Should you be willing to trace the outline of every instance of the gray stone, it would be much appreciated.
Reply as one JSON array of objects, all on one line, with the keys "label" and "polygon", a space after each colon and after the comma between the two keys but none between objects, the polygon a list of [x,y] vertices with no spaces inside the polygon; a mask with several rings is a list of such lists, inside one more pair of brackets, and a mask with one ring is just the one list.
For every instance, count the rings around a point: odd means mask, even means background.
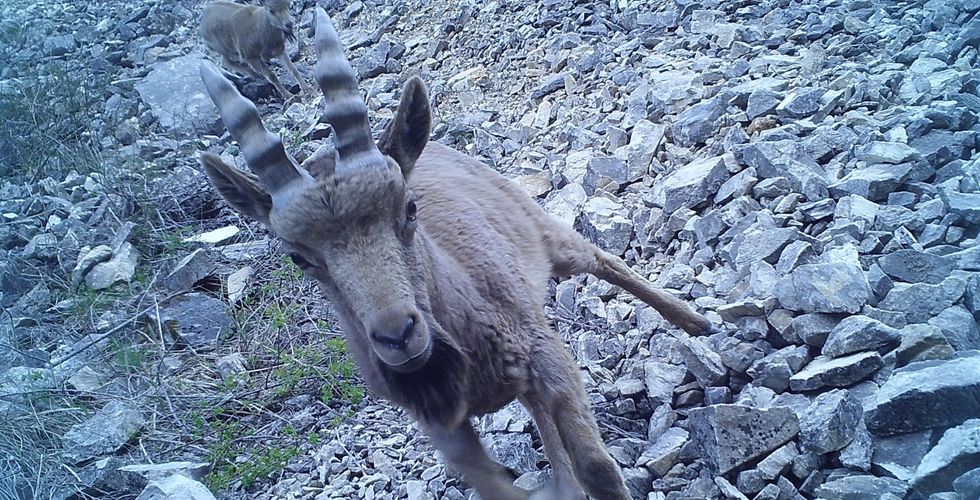
[{"label": "gray stone", "polygon": [[903,143],[893,142],[875,141],[857,149],[855,155],[856,159],[873,164],[880,163],[898,164],[917,159],[919,155],[918,151]]},{"label": "gray stone", "polygon": [[655,203],[660,202],[665,213],[671,213],[680,208],[690,208],[711,200],[720,187],[729,177],[723,156],[715,156],[694,161],[675,170],[657,181],[653,187]]},{"label": "gray stone", "polygon": [[88,287],[94,290],[100,290],[108,288],[117,283],[128,283],[134,277],[140,256],[138,250],[130,243],[124,242],[109,260],[95,264],[85,276],[85,281]]},{"label": "gray stone", "polygon": [[233,320],[228,311],[228,306],[221,300],[199,293],[191,293],[176,297],[164,304],[159,313],[158,323],[153,319],[149,323],[165,325],[169,333],[194,349],[203,350],[214,348],[221,335],[232,327]]},{"label": "gray stone", "polygon": [[980,498],[980,467],[971,470],[961,475],[953,481],[953,486],[955,491],[967,498]]},{"label": "gray stone", "polygon": [[875,403],[865,414],[866,425],[873,434],[886,436],[957,424],[980,414],[980,352],[970,356],[948,360],[918,362],[894,371],[891,376],[881,387]]},{"label": "gray stone", "polygon": [[914,250],[904,249],[887,254],[878,260],[878,264],[883,272],[889,276],[899,281],[911,283],[925,282],[931,284],[938,284],[951,275],[955,262],[947,257]]},{"label": "gray stone", "polygon": [[692,409],[689,413],[690,431],[696,445],[711,469],[717,474],[725,474],[740,467],[744,464],[781,446],[796,436],[799,431],[796,413],[787,408],[760,409],[736,404],[724,404]]},{"label": "gray stone", "polygon": [[381,40],[369,49],[362,55],[350,62],[358,74],[359,80],[376,77],[388,71],[389,54],[393,47],[390,41],[385,40]]},{"label": "gray stone", "polygon": [[92,269],[96,265],[107,261],[111,259],[113,255],[113,249],[107,245],[99,245],[80,255],[77,263],[72,272],[72,284],[77,287],[82,283],[85,277]]},{"label": "gray stone", "polygon": [[954,351],[940,328],[932,325],[916,324],[907,326],[901,330],[902,340],[896,351],[896,366],[901,367],[916,361],[937,360],[951,359],[954,355]]},{"label": "gray stone", "polygon": [[861,403],[849,391],[837,389],[819,395],[804,412],[799,421],[800,428],[801,446],[805,449],[819,454],[823,454],[842,449],[849,444],[854,436],[863,412]]},{"label": "gray stone", "polygon": [[840,322],[840,318],[836,315],[821,313],[811,313],[799,315],[793,318],[784,333],[785,336],[799,338],[808,345],[815,347],[822,347],[830,333],[836,326]]},{"label": "gray stone", "polygon": [[793,188],[789,180],[784,177],[773,177],[769,178],[765,178],[756,184],[753,188],[752,193],[755,198],[765,198],[772,199],[790,194]]},{"label": "gray stone", "polygon": [[162,480],[176,474],[195,480],[202,480],[209,471],[211,464],[207,463],[182,461],[157,464],[136,464],[119,467],[120,471],[136,474],[150,481]]},{"label": "gray stone", "polygon": [[840,198],[835,207],[835,218],[846,219],[853,221],[864,221],[868,226],[872,225],[875,221],[880,208],[878,204],[874,203],[859,195],[849,195]]},{"label": "gray stone", "polygon": [[623,479],[632,498],[646,498],[652,487],[653,476],[646,468],[623,468]]},{"label": "gray stone", "polygon": [[869,471],[871,467],[871,461],[873,453],[872,441],[872,437],[861,419],[857,427],[855,433],[851,441],[847,446],[840,450],[839,459],[843,465],[856,469],[864,471]]},{"label": "gray stone", "polygon": [[980,349],[980,326],[974,316],[966,309],[959,304],[945,309],[936,316],[928,320],[928,324],[938,327],[952,348],[957,351],[972,349]]},{"label": "gray stone", "polygon": [[775,265],[786,246],[802,237],[798,230],[791,228],[769,228],[753,225],[747,229],[735,240],[739,242],[735,256],[735,266],[737,270],[741,270],[758,261],[764,261]]},{"label": "gray stone", "polygon": [[961,278],[952,276],[937,284],[916,283],[912,284],[897,283],[877,306],[881,309],[905,312],[908,323],[924,323],[952,305],[962,297],[966,288],[966,282]]},{"label": "gray stone", "polygon": [[198,51],[186,55],[151,64],[149,74],[135,86],[141,98],[148,106],[162,127],[182,135],[190,136],[202,131],[213,130],[219,117],[216,108],[207,93],[198,69],[205,59]]},{"label": "gray stone", "polygon": [[760,116],[766,116],[774,113],[783,98],[777,93],[768,89],[760,89],[751,93],[748,97],[746,107],[746,114],[749,119],[754,119]]},{"label": "gray stone", "polygon": [[968,224],[975,225],[980,223],[980,193],[963,193],[946,190],[940,190],[940,195],[949,212],[958,215]]},{"label": "gray stone", "polygon": [[884,362],[881,356],[876,352],[862,352],[837,358],[829,358],[822,356],[814,359],[798,373],[790,377],[790,388],[794,391],[807,391],[819,389],[826,387],[847,387],[868,377],[884,366]]},{"label": "gray stone", "polygon": [[727,95],[719,94],[687,109],[680,113],[671,127],[671,131],[674,142],[685,147],[694,146],[703,143],[717,132],[720,126],[719,119],[725,114],[727,106]]},{"label": "gray stone", "polygon": [[770,483],[765,486],[752,500],[776,500],[779,498],[781,491],[778,485]]},{"label": "gray stone", "polygon": [[544,208],[561,222],[569,226],[573,226],[581,211],[582,207],[588,198],[583,187],[579,184],[575,183],[571,183],[560,189],[551,192],[548,196],[544,204]]},{"label": "gray stone", "polygon": [[741,493],[738,489],[722,476],[715,476],[714,481],[724,498],[738,500],[748,500],[748,497]]},{"label": "gray stone", "polygon": [[538,86],[531,90],[530,95],[530,99],[539,99],[556,91],[565,86],[565,79],[566,73],[547,75]]},{"label": "gray stone", "polygon": [[803,367],[809,359],[806,347],[789,346],[772,353],[754,363],[746,373],[753,378],[754,383],[771,389],[779,394],[789,388],[789,378]]},{"label": "gray stone", "polygon": [[671,408],[669,404],[661,404],[654,409],[653,413],[650,417],[648,429],[648,441],[654,441],[669,429],[677,419],[677,414]]},{"label": "gray stone", "polygon": [[594,195],[596,191],[601,189],[614,194],[623,186],[632,180],[629,171],[625,162],[615,157],[594,157],[589,160],[586,167],[586,172],[582,180],[582,182],[587,194]]},{"label": "gray stone", "polygon": [[582,205],[582,212],[576,222],[576,228],[599,247],[615,255],[623,255],[628,247],[633,234],[633,224],[625,207],[605,197],[594,197],[589,199]]},{"label": "gray stone", "polygon": [[165,479],[151,481],[136,499],[138,500],[215,500],[214,496],[202,483],[178,474],[176,474]]},{"label": "gray stone", "polygon": [[499,462],[504,464],[520,474],[537,471],[537,462],[543,459],[542,455],[533,448],[531,437],[528,433],[496,433],[485,436],[489,454]]},{"label": "gray stone", "polygon": [[923,458],[911,480],[914,487],[922,493],[933,493],[952,489],[953,481],[961,475],[973,469],[980,467],[980,419],[971,419],[954,428],[947,430],[939,441]]},{"label": "gray stone", "polygon": [[171,272],[165,279],[165,284],[169,290],[176,291],[183,291],[192,289],[194,284],[207,277],[213,272],[216,266],[215,262],[205,250],[201,249],[195,249],[194,251],[179,261]]},{"label": "gray stone", "polygon": [[871,295],[870,287],[860,267],[844,263],[823,263],[799,266],[788,276],[780,280],[773,291],[782,306],[787,309],[808,312],[836,313],[843,312],[856,313],[867,303]]},{"label": "gray stone", "polygon": [[666,131],[666,126],[662,124],[655,124],[645,119],[640,119],[634,124],[628,145],[618,148],[615,152],[615,156],[626,162],[631,178],[637,175],[641,176],[647,173],[654,157],[661,147]]},{"label": "gray stone", "polygon": [[[736,158],[745,165],[756,169],[760,178],[767,179],[783,177],[788,181],[792,190],[803,194],[807,199],[816,200],[827,197],[829,178],[825,170],[811,158],[807,154],[801,144],[794,140],[783,140],[781,141],[760,141],[735,150]],[[764,181],[755,187],[759,188]]]},{"label": "gray stone", "polygon": [[874,466],[892,476],[904,481],[910,480],[922,459],[932,446],[931,439],[934,431],[927,430],[919,432],[895,435],[888,437],[873,437],[872,442],[873,451],[871,461]]},{"label": "gray stone", "polygon": [[641,454],[636,463],[636,467],[645,467],[657,477],[663,477],[676,463],[682,447],[687,443],[689,435],[687,431],[678,427],[672,427],[664,433]]},{"label": "gray stone", "polygon": [[748,495],[755,495],[765,488],[767,484],[766,480],[761,472],[755,469],[740,472],[737,477],[737,486],[740,491]]},{"label": "gray stone", "polygon": [[818,498],[826,500],[848,500],[885,498],[884,494],[890,494],[899,499],[904,498],[908,490],[908,486],[903,482],[894,478],[878,477],[867,475],[856,475],[842,477],[837,479],[829,480],[815,489]]},{"label": "gray stone", "polygon": [[234,378],[246,373],[246,361],[244,356],[240,352],[235,352],[219,358],[216,363],[216,367],[222,380],[233,380]]},{"label": "gray stone", "polygon": [[791,441],[770,454],[758,463],[757,469],[767,481],[773,481],[784,473],[788,469],[799,454],[796,444]]},{"label": "gray stone", "polygon": [[888,164],[876,164],[854,170],[838,182],[829,186],[830,193],[836,198],[852,195],[858,195],[873,202],[885,200],[890,193],[896,190],[907,179],[912,167],[910,163],[896,165]]},{"label": "gray stone", "polygon": [[860,315],[845,317],[830,333],[821,351],[824,356],[839,357],[843,355],[866,350],[877,350],[882,353],[892,350],[901,343],[901,333],[896,329],[868,317]]},{"label": "gray stone", "polygon": [[143,427],[145,420],[140,410],[126,403],[116,400],[108,403],[89,419],[74,425],[66,432],[62,438],[64,453],[64,457],[73,463],[77,463],[116,451],[126,443]]},{"label": "gray stone", "polygon": [[727,374],[727,370],[722,362],[720,356],[699,339],[694,337],[683,336],[677,346],[679,351],[683,358],[688,369],[702,385],[702,387],[706,387],[721,384]]},{"label": "gray stone", "polygon": [[724,182],[719,188],[714,198],[714,202],[717,204],[723,203],[727,200],[750,194],[758,181],[755,169],[750,167],[734,175]]},{"label": "gray stone", "polygon": [[648,397],[655,401],[662,403],[670,404],[672,400],[674,390],[677,386],[681,385],[685,377],[687,371],[684,367],[661,362],[651,359],[644,362],[644,368],[645,376],[644,380]]},{"label": "gray stone", "polygon": [[820,109],[821,102],[820,100],[826,91],[822,89],[802,88],[790,92],[777,106],[775,110],[777,114],[794,118],[804,118],[814,114]]}]

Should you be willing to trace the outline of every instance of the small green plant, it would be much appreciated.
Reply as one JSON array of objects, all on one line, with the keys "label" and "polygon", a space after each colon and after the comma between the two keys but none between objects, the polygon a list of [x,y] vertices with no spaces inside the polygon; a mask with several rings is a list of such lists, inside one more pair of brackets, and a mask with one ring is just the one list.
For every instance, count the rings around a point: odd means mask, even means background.
[{"label": "small green plant", "polygon": [[127,371],[137,371],[143,368],[149,356],[151,350],[147,347],[129,344],[119,339],[114,338],[109,341],[109,351],[113,353],[113,358],[116,364],[121,368]]},{"label": "small green plant", "polygon": [[190,244],[184,241],[185,239],[193,234],[195,230],[193,226],[183,225],[163,234],[160,241],[163,247],[163,253],[166,255],[173,255],[190,247]]}]

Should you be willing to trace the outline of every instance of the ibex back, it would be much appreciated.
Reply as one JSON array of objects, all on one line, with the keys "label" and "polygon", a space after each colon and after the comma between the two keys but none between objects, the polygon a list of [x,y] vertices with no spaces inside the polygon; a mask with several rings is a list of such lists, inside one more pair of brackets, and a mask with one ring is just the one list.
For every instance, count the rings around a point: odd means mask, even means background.
[{"label": "ibex back", "polygon": [[712,328],[709,322],[678,300],[654,288],[617,257],[604,252],[542,210],[521,188],[480,162],[440,144],[430,142],[430,103],[424,86],[418,78],[407,80],[395,117],[375,144],[353,73],[325,11],[316,10],[315,40],[318,57],[316,79],[326,98],[324,117],[334,130],[335,154],[315,155],[300,167],[285,151],[279,138],[265,129],[254,106],[211,66],[202,66],[202,76],[224,120],[257,177],[227,165],[217,155],[202,153],[202,162],[213,184],[232,206],[267,225],[291,250],[293,259],[318,283],[341,317],[344,335],[368,386],[378,394],[409,410],[445,457],[485,499],[524,499],[529,493],[515,486],[507,470],[487,456],[468,418],[494,411],[516,398],[530,409],[554,472],[552,485],[534,495],[538,498],[581,499],[583,490],[596,499],[626,499],[629,495],[617,465],[606,452],[576,366],[543,312],[545,288],[549,276],[589,272],[629,290],[688,332],[699,335]]},{"label": "ibex back", "polygon": [[265,0],[262,6],[240,4],[223,0],[218,0],[207,5],[204,9],[201,20],[200,33],[207,47],[222,56],[224,65],[229,69],[269,81],[285,100],[292,96],[280,82],[274,71],[268,66],[267,61],[277,58],[287,67],[304,91],[309,91],[308,86],[286,52],[286,41],[295,40],[289,0]]}]

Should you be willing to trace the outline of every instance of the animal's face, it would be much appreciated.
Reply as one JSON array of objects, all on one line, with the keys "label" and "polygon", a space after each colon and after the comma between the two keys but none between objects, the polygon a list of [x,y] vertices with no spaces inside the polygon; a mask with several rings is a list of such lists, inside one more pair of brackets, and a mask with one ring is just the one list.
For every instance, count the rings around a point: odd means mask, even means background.
[{"label": "animal's face", "polygon": [[289,247],[296,263],[317,281],[343,314],[349,337],[368,344],[380,363],[394,372],[415,372],[425,365],[433,351],[432,334],[425,318],[429,317],[424,268],[415,239],[417,205],[406,181],[428,140],[431,122],[428,95],[421,81],[413,77],[404,87],[398,110],[376,145],[371,135],[366,111],[337,36],[324,10],[316,9],[317,81],[326,98],[325,120],[333,126],[335,152],[315,156],[300,169],[282,147],[282,140],[264,128],[255,105],[243,97],[213,66],[202,66],[202,77],[225,122],[257,176],[227,165],[216,155],[205,153],[201,157],[205,170],[218,192],[236,209],[268,225]]},{"label": "animal's face", "polygon": [[353,335],[362,336],[382,364],[395,371],[412,372],[423,366],[431,354],[432,342],[424,317],[427,300],[424,280],[420,273],[418,249],[415,244],[417,206],[413,194],[407,189],[400,168],[389,158],[390,168],[359,171],[345,176],[330,177],[289,196],[285,201],[273,204],[268,224],[289,246],[293,260],[310,276],[318,281],[323,291],[339,309],[351,316],[345,318]]},{"label": "animal's face", "polygon": [[282,30],[286,38],[290,43],[295,42],[294,23],[290,11],[290,2],[287,0],[267,0],[264,4],[272,15],[271,18],[273,25]]}]

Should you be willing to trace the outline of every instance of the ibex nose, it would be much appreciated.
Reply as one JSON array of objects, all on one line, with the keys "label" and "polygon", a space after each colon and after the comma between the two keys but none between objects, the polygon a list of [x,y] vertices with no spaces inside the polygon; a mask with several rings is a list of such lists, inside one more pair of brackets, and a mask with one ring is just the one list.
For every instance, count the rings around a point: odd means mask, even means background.
[{"label": "ibex nose", "polygon": [[372,339],[377,342],[389,345],[391,347],[404,350],[408,340],[415,328],[416,321],[413,315],[399,315],[381,319],[371,333]]}]

